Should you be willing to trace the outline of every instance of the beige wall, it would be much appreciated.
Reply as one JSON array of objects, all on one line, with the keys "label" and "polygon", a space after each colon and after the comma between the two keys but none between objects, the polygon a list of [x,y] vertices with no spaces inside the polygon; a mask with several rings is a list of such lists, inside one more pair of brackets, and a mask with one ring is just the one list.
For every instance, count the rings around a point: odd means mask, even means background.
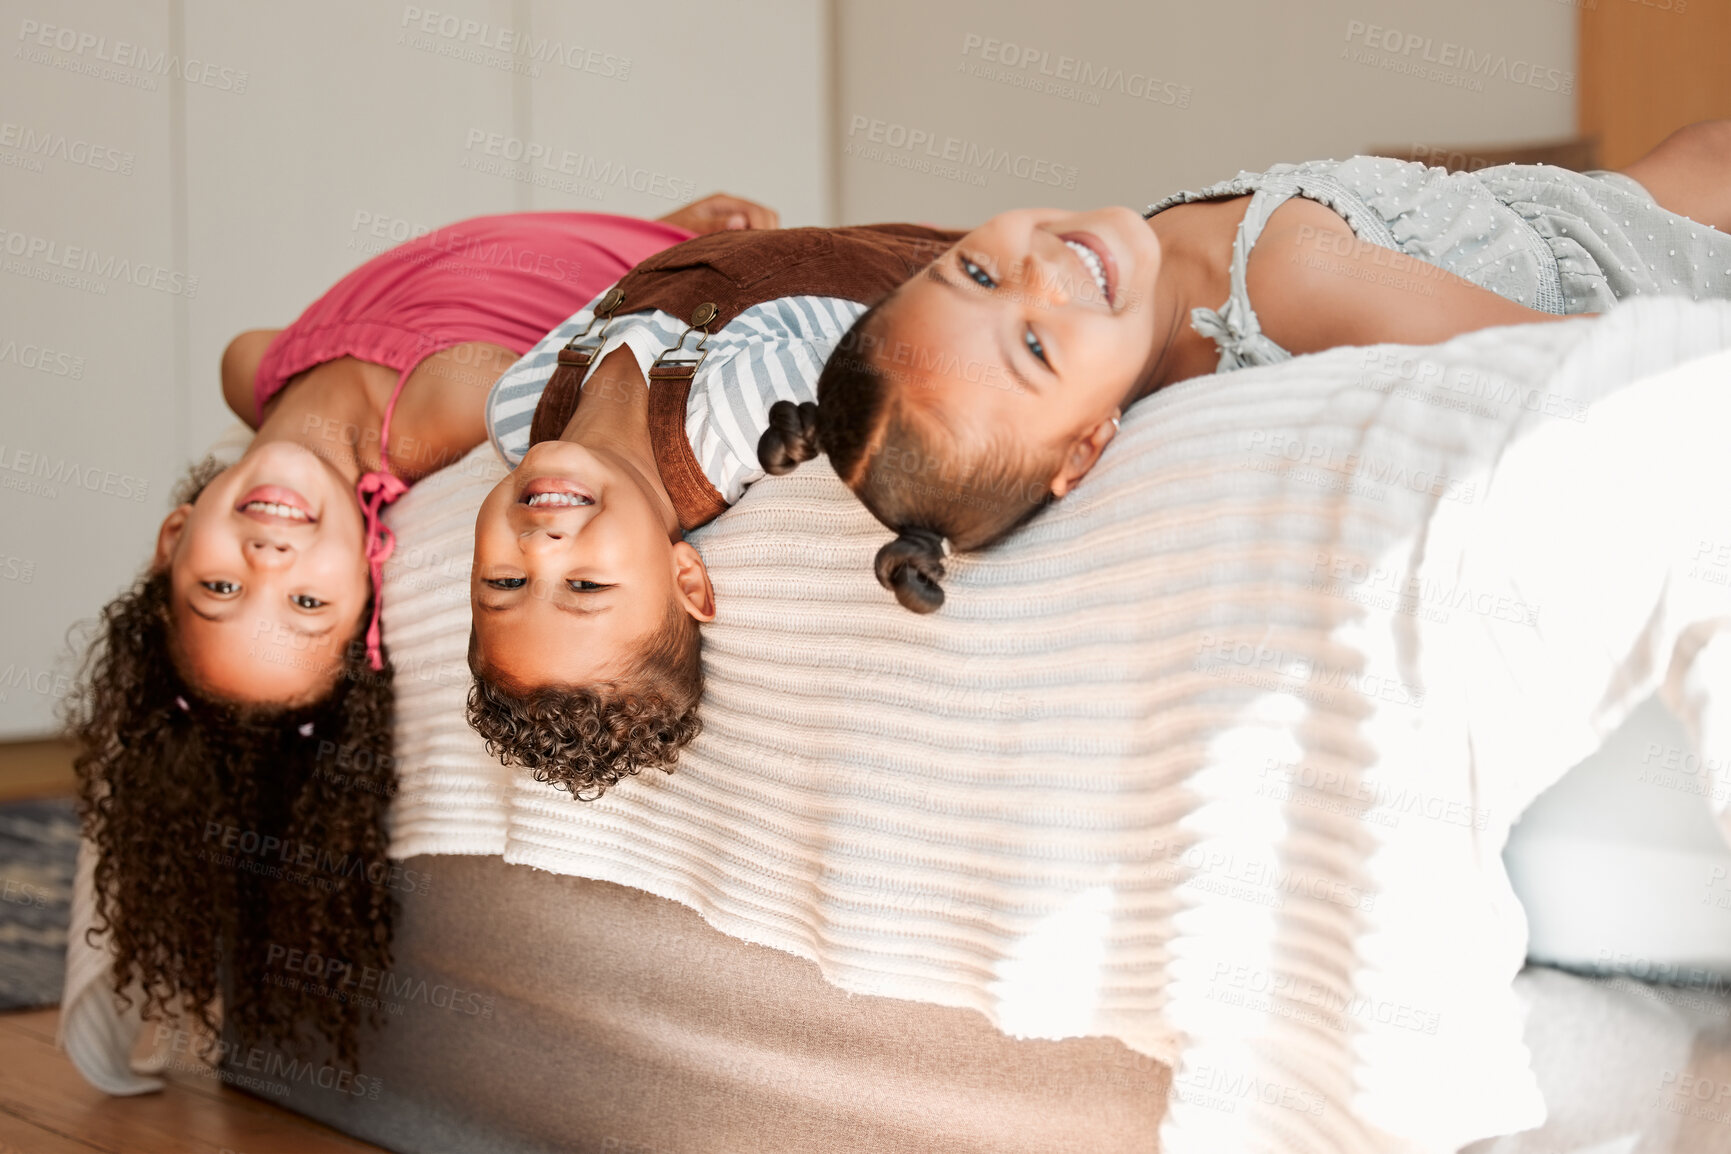
[{"label": "beige wall", "polygon": [[[965,226],[1005,208],[1043,204],[1067,207],[1146,203],[1171,190],[1196,186],[1283,161],[1350,155],[1376,145],[1486,144],[1570,135],[1574,124],[1575,7],[1552,0],[1148,0],[1137,3],[1037,0],[970,3],[921,0],[837,0],[840,212],[846,222],[909,217]],[[1461,68],[1467,50],[1490,61],[1487,76]]]},{"label": "beige wall", "polygon": [[[481,212],[560,208],[660,215],[675,201],[489,155],[528,147],[575,152],[680,189],[725,189],[775,204],[790,225],[903,218],[965,224],[1012,205],[1128,203],[1274,161],[1352,152],[1371,144],[1490,142],[1568,133],[1574,98],[1489,77],[1476,92],[1341,56],[1352,23],[1390,28],[1521,65],[1572,69],[1574,7],[1554,0],[1264,0],[1143,6],[941,0],[670,0],[650,6],[529,0],[450,0],[359,5],[320,0],[289,6],[195,0],[15,0],[1,23],[8,63],[0,73],[0,642],[0,738],[48,731],[71,666],[65,635],[138,572],[177,475],[228,420],[217,397],[216,358],[234,332],[285,323],[337,277],[395,238]],[[567,63],[520,61],[477,44],[483,23],[584,49]],[[1033,79],[1049,70],[1105,72],[1105,89],[1040,92],[999,77]],[[983,59],[1013,41],[1026,68]],[[898,166],[945,158],[960,162],[939,173]]]}]

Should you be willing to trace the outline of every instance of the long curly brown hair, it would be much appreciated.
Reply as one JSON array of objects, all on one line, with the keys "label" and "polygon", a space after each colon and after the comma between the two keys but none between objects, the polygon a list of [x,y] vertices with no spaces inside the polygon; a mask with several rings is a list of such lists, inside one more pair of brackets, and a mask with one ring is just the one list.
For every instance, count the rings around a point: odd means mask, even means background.
[{"label": "long curly brown hair", "polygon": [[[313,956],[387,970],[395,899],[402,875],[387,862],[386,811],[394,791],[392,669],[371,670],[358,630],[333,691],[319,703],[291,708],[235,705],[204,693],[183,674],[175,658],[168,572],[156,569],[104,608],[65,717],[78,748],[75,764],[83,829],[100,854],[95,868],[96,931],[108,933],[115,990],[124,999],[140,993],[147,1018],[189,1012],[213,1033],[226,1024],[247,1044],[275,1043],[297,1050],[321,1036],[345,1063],[355,1059],[359,1006],[285,969],[283,958]],[[193,500],[221,468],[207,460],[184,481],[176,503]]]}]

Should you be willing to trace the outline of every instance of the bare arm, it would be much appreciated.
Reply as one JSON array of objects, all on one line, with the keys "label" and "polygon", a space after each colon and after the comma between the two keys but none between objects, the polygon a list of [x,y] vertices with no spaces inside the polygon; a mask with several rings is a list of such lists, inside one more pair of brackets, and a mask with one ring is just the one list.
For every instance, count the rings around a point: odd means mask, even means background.
[{"label": "bare arm", "polygon": [[1296,198],[1277,208],[1252,253],[1247,270],[1247,287],[1263,329],[1271,339],[1296,355],[1340,346],[1391,343],[1426,345],[1484,328],[1570,319],[1530,309],[1431,264],[1358,240],[1344,220],[1323,205]]},{"label": "bare arm", "polygon": [[1731,232],[1731,119],[1699,122],[1678,130],[1641,159],[1623,169],[1624,174],[1640,182],[1662,207],[1725,232]]},{"label": "bare arm", "polygon": [[779,229],[779,214],[773,209],[745,199],[722,193],[716,193],[687,205],[658,219],[701,235],[719,231],[742,229]]},{"label": "bare arm", "polygon": [[282,330],[253,330],[242,333],[232,340],[224,351],[221,361],[221,380],[224,399],[236,416],[256,430],[260,422],[254,403],[254,382],[263,356],[271,342]]}]

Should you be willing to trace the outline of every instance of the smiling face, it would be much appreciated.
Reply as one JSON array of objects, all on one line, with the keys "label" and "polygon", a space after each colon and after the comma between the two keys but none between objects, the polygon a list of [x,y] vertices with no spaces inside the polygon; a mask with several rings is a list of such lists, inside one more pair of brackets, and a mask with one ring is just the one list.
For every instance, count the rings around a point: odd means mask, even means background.
[{"label": "smiling face", "polygon": [[646,477],[621,456],[570,442],[551,441],[532,446],[521,464],[490,493],[478,514],[471,588],[478,662],[493,677],[517,687],[586,685],[622,679],[667,620],[671,606],[702,622],[714,618],[713,594],[700,557],[690,544],[676,539]]},{"label": "smiling face", "polygon": [[1161,266],[1161,247],[1144,218],[1128,208],[1109,208],[1080,214],[1044,209],[1003,213],[969,234],[886,302],[869,351],[879,369],[901,389],[901,399],[970,441],[1018,443],[1034,454],[1058,453],[1118,413],[1148,369],[1156,338],[1155,289]]},{"label": "smiling face", "polygon": [[333,688],[370,592],[369,575],[364,556],[362,515],[347,480],[321,458],[299,445],[267,441],[215,477],[192,503],[171,511],[160,530],[154,565],[170,572],[172,617],[185,675],[203,691],[230,701],[295,705],[318,701]]}]

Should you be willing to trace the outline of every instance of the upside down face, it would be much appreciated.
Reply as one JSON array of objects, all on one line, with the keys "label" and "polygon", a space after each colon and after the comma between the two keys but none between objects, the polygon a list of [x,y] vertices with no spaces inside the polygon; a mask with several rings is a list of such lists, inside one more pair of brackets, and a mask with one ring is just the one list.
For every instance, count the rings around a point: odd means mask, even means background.
[{"label": "upside down face", "polygon": [[369,598],[370,578],[365,556],[363,517],[349,482],[330,463],[304,447],[284,442],[258,445],[211,481],[192,503],[173,509],[160,528],[154,566],[170,571],[172,619],[182,673],[205,694],[241,703],[299,705],[317,702],[332,691]]},{"label": "upside down face", "polygon": [[886,302],[880,329],[869,351],[876,366],[903,390],[902,397],[952,429],[983,442],[1009,440],[1035,451],[1057,451],[1118,413],[1147,369],[1156,341],[1154,293],[1162,262],[1161,246],[1146,221],[1132,209],[1108,208],[1080,214],[1047,209],[1003,213],[969,234]]},{"label": "upside down face", "polygon": [[495,677],[519,687],[584,685],[623,678],[653,635],[666,624],[671,606],[702,622],[714,618],[713,593],[698,551],[669,531],[654,501],[652,484],[624,457],[563,440],[533,445],[518,468],[500,482],[483,503],[477,521],[471,591],[479,663]]}]

